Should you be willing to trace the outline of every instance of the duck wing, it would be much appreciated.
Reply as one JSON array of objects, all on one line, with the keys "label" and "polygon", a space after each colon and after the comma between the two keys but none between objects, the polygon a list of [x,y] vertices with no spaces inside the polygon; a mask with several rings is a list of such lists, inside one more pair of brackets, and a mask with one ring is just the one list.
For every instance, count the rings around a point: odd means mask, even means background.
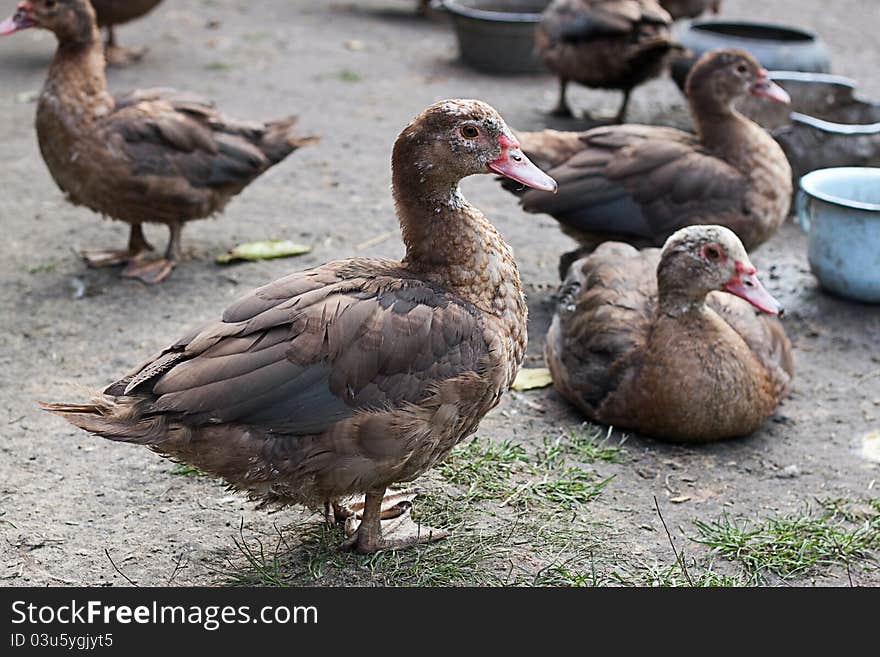
[{"label": "duck wing", "polygon": [[607,233],[637,237],[659,245],[677,228],[696,223],[718,223],[718,216],[733,213],[740,215],[745,213],[746,178],[735,168],[704,150],[694,135],[670,128],[652,126],[626,125],[594,129],[582,134],[583,148],[563,163],[547,172],[559,183],[558,193],[554,195],[526,192],[521,196],[523,208],[530,212],[549,214],[567,226],[584,233]]},{"label": "duck wing", "polygon": [[210,102],[195,94],[164,88],[133,91],[116,97],[114,110],[101,119],[98,128],[100,137],[123,155],[132,174],[136,176],[155,176],[161,179],[182,179],[193,188],[242,188],[257,176],[308,140],[295,138],[288,132],[295,122],[294,116],[270,123],[235,121],[221,115]]},{"label": "duck wing", "polygon": [[627,369],[631,355],[644,347],[655,312],[657,293],[656,270],[660,253],[658,249],[637,250],[630,245],[618,242],[605,242],[590,255],[573,263],[560,291],[560,301],[546,342],[545,355],[556,386],[567,398],[594,417],[601,404],[618,386]]},{"label": "duck wing", "polygon": [[305,435],[323,432],[335,422],[361,411],[396,408],[424,400],[444,381],[468,372],[482,372],[488,351],[477,308],[429,283],[406,277],[405,273],[389,264],[385,275],[374,274],[384,261],[349,260],[291,275],[259,288],[226,309],[221,319],[202,327],[166,349],[105,390],[106,395],[147,397],[153,413],[171,414],[190,424],[237,422],[287,434]]},{"label": "duck wing", "polygon": [[707,299],[707,305],[722,317],[743,339],[764,367],[775,396],[782,396],[789,388],[794,372],[792,346],[778,318],[759,311],[742,299],[723,292],[712,292]]}]

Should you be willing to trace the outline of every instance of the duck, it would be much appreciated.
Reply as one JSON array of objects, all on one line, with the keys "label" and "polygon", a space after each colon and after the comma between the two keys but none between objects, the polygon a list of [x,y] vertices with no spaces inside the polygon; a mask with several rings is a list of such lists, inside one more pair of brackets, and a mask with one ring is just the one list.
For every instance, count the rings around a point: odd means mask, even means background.
[{"label": "duck", "polygon": [[[383,533],[383,500],[390,485],[411,481],[443,459],[460,440],[473,432],[513,382],[525,353],[527,308],[517,267],[509,247],[487,218],[463,197],[458,182],[469,175],[495,173],[540,190],[553,191],[556,183],[524,156],[513,134],[496,110],[480,100],[452,99],[430,105],[402,130],[392,150],[392,191],[405,249],[404,259],[348,258],[289,275],[256,289],[228,307],[219,318],[202,326],[147,360],[85,404],[44,403],[44,407],[82,429],[110,440],[138,444],[214,475],[263,503],[282,507],[298,503],[324,511],[331,522],[352,517],[345,512],[360,504],[359,524],[345,547],[364,553],[405,547],[442,536],[442,532],[401,522]],[[360,503],[345,503],[353,495],[364,495]]]},{"label": "duck", "polygon": [[708,51],[697,60],[687,79],[689,108],[696,128],[696,134],[668,127],[631,124],[598,127],[583,132],[545,131],[516,133],[527,155],[559,182],[559,193],[547,199],[513,184],[501,183],[509,190],[519,195],[524,211],[549,214],[558,221],[562,230],[580,243],[580,248],[561,257],[560,274],[562,278],[571,262],[606,240],[624,241],[640,247],[660,247],[678,229],[691,224],[721,224],[733,230],[750,252],[770,238],[789,214],[792,190],[791,167],[782,149],[767,131],[735,109],[734,101],[749,94],[788,104],[789,95],[772,81],[752,55],[743,50],[728,48]]},{"label": "duck", "polygon": [[127,49],[118,45],[115,38],[114,27],[144,16],[157,6],[162,0],[90,0],[96,12],[97,23],[100,28],[106,28],[107,36],[105,47],[105,56],[108,64],[112,66],[123,67],[142,59],[146,52],[146,48],[132,49]]},{"label": "duck", "polygon": [[669,13],[673,20],[677,20],[697,17],[710,10],[714,14],[720,13],[721,0],[659,0],[662,7]]},{"label": "duck", "polygon": [[760,428],[789,390],[794,373],[792,347],[779,320],[783,307],[763,286],[740,239],[731,230],[719,225],[698,225],[679,229],[662,247],[639,250],[626,243],[608,241],[572,265],[560,291],[559,302],[546,338],[544,353],[555,389],[592,421],[668,441],[694,443],[715,441],[748,435]]},{"label": "duck", "polygon": [[[35,27],[53,31],[59,43],[37,103],[36,130],[41,153],[54,181],[72,204],[85,206],[106,217],[130,224],[128,249],[98,249],[82,253],[89,266],[125,265],[121,275],[152,284],[161,282],[181,259],[181,233],[184,222],[213,216],[261,174],[316,138],[295,136],[292,131],[297,118],[292,116],[263,123],[235,120],[220,114],[212,102],[192,93],[165,88],[140,89],[112,96],[107,89],[104,58],[93,7],[88,0],[32,0],[20,3],[14,15],[0,24],[0,36]],[[158,223],[167,225],[170,236],[164,258],[146,259],[147,252],[154,250],[143,234],[143,223]]]},{"label": "duck", "polygon": [[550,112],[553,116],[571,118],[573,113],[566,97],[568,82],[573,81],[589,87],[623,91],[623,99],[613,122],[621,124],[625,119],[631,92],[638,85],[661,74],[665,67],[667,56],[676,45],[670,34],[671,16],[654,0],[554,0],[543,12],[535,33],[535,50],[549,70],[558,75],[560,88],[557,106]]}]

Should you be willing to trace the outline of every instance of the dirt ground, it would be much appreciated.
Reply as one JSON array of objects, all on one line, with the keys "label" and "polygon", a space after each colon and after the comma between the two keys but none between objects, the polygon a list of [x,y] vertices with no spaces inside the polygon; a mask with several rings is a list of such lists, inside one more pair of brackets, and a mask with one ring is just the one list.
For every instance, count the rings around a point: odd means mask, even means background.
[{"label": "dirt ground", "polygon": [[[218,218],[188,225],[183,237],[188,259],[158,288],[118,279],[116,271],[88,270],[76,253],[81,247],[123,245],[126,229],[65,202],[40,159],[33,127],[34,94],[41,86],[55,40],[35,30],[0,40],[0,218],[4,234],[0,246],[0,571],[1,585],[125,585],[112,563],[139,585],[229,584],[229,572],[215,565],[241,562],[241,541],[296,522],[318,522],[296,509],[270,516],[208,477],[178,475],[174,465],[143,449],[95,439],[38,410],[36,400],[78,401],[223,308],[246,290],[287,273],[346,255],[400,257],[402,250],[389,191],[390,147],[400,128],[427,104],[446,97],[477,97],[494,105],[515,129],[543,127],[557,87],[549,75],[489,78],[459,64],[454,34],[442,19],[417,17],[409,0],[293,1],[171,0],[143,20],[119,30],[123,45],[149,44],[150,52],[140,65],[108,74],[111,90],[168,85],[204,93],[232,116],[260,118],[297,113],[303,133],[321,135],[321,143],[302,149],[254,183]],[[594,530],[597,546],[591,556],[611,570],[624,563],[669,566],[675,559],[654,504],[655,495],[676,545],[692,559],[713,559],[707,547],[693,542],[695,520],[797,513],[821,499],[878,500],[880,467],[863,453],[863,439],[880,428],[880,309],[839,300],[820,291],[806,264],[804,235],[791,222],[753,257],[768,287],[787,307],[784,323],[795,346],[797,373],[792,393],[762,430],[750,438],[694,448],[667,445],[628,435],[624,461],[591,465],[601,477],[614,476],[597,498],[574,512]],[[795,23],[818,31],[831,49],[834,71],[857,79],[865,96],[880,98],[880,51],[876,44],[880,15],[875,0],[725,0],[724,16]],[[491,218],[514,249],[530,300],[529,366],[541,366],[542,337],[549,322],[558,255],[572,245],[549,217],[522,214],[513,198],[487,176],[466,180],[464,193]],[[509,394],[481,425],[479,435],[497,442],[510,439],[534,453],[546,436],[557,436],[580,423],[579,416],[550,389]],[[300,258],[221,267],[212,258],[238,242],[284,237],[314,245],[313,252]],[[630,119],[638,122],[681,123],[683,100],[670,80],[662,78],[635,91]],[[877,569],[828,567],[794,579],[798,584],[880,585]],[[512,532],[507,554],[529,575],[554,564],[548,553],[519,547]],[[611,109],[616,95],[576,89],[571,99],[578,108]],[[350,562],[364,577],[312,578],[319,583],[380,581],[365,560]],[[495,512],[485,514],[487,526],[511,519]],[[151,226],[147,234],[164,245],[164,228]],[[434,473],[425,480],[443,495],[444,482]],[[0,14],[12,13],[15,2],[1,0]],[[467,533],[480,530],[479,514]],[[298,529],[284,530],[294,541]]]}]

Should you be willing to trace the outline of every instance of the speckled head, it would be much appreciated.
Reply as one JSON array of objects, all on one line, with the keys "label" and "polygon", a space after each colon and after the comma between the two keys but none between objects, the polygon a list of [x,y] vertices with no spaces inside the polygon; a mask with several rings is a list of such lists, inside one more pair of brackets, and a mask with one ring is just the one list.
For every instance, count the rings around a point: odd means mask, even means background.
[{"label": "speckled head", "polygon": [[701,303],[709,292],[719,290],[739,296],[760,310],[768,313],[781,315],[783,311],[781,304],[765,289],[756,274],[756,270],[739,238],[730,229],[717,225],[700,225],[683,228],[670,236],[663,248],[658,269],[658,284],[661,298],[675,296],[679,301],[684,300]]},{"label": "speckled head", "polygon": [[61,43],[90,41],[94,33],[95,25],[95,12],[89,0],[25,0],[18,4],[16,12],[9,18],[0,23],[0,35],[6,35],[33,27],[37,27],[49,30],[55,33]]},{"label": "speckled head", "polygon": [[517,140],[498,112],[483,101],[455,99],[437,102],[415,117],[401,133],[394,146],[392,164],[395,174],[395,182],[399,184],[398,176],[415,177],[423,184],[456,185],[462,178],[476,174],[494,172],[511,178],[527,186],[546,191],[556,191],[556,182],[530,162],[522,152]]},{"label": "speckled head", "polygon": [[726,109],[738,98],[748,94],[765,97],[778,102],[789,103],[790,99],[787,93],[768,78],[768,73],[751,54],[743,50],[734,48],[711,50],[703,54],[692,67],[686,82],[686,90],[687,96],[697,102],[715,105]]}]

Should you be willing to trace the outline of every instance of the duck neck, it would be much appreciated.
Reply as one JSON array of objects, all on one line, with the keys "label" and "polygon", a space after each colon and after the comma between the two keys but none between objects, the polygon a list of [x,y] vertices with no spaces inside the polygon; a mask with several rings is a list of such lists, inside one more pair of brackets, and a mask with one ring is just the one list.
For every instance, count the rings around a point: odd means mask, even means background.
[{"label": "duck neck", "polygon": [[432,175],[432,171],[396,164],[393,168],[393,193],[406,251],[403,263],[408,270],[461,296],[487,312],[501,316],[513,307],[518,315],[524,312],[521,286],[518,271],[509,248],[497,231],[479,210],[467,202],[460,192],[458,180]]},{"label": "duck neck", "polygon": [[681,294],[671,291],[667,294],[660,294],[658,300],[658,310],[661,316],[676,319],[681,319],[700,315],[705,310],[705,297],[696,299],[686,294]]},{"label": "duck neck", "polygon": [[59,44],[51,64],[41,99],[54,105],[61,105],[67,108],[66,114],[81,122],[90,122],[96,115],[100,115],[112,108],[112,98],[107,91],[103,47],[98,29],[93,20],[89,21],[84,16],[77,25],[72,25],[63,32],[56,34]]},{"label": "duck neck", "polygon": [[711,151],[722,156],[727,154],[734,153],[741,147],[743,130],[747,128],[749,120],[734,108],[733,101],[722,101],[712,98],[704,98],[696,97],[692,101],[690,106],[696,132],[700,142]]},{"label": "duck neck", "polygon": [[675,318],[682,318],[701,314],[705,308],[705,301],[709,291],[695,279],[686,272],[676,271],[661,260],[657,270],[658,293],[658,309],[660,316]]}]

